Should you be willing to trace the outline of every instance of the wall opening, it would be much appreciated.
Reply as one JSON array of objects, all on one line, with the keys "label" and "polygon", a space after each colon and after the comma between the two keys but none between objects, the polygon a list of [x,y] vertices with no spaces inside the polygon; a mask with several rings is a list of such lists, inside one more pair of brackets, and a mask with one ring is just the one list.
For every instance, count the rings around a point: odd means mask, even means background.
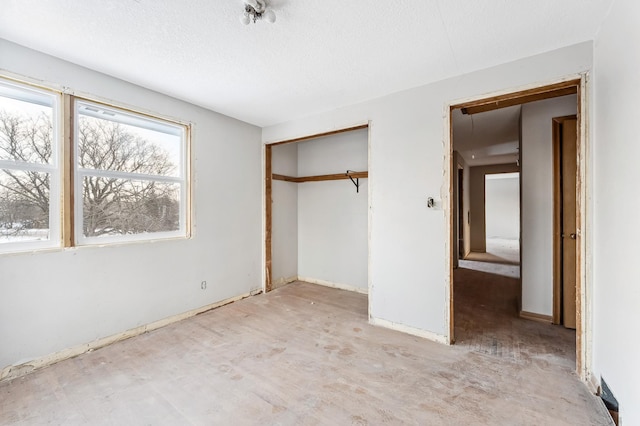
[{"label": "wall opening", "polygon": [[[450,106],[450,129],[448,143],[450,191],[449,205],[450,259],[450,307],[449,330],[451,343],[474,344],[482,350],[500,352],[509,338],[508,334],[484,341],[489,331],[499,330],[500,319],[487,321],[483,331],[473,330],[474,325],[488,319],[487,310],[502,313],[504,321],[535,321],[548,330],[552,326],[553,292],[553,192],[552,117],[577,113],[577,176],[575,191],[579,207],[576,214],[578,261],[576,265],[575,302],[578,322],[576,332],[559,327],[558,332],[568,337],[564,350],[576,363],[576,368],[583,381],[589,376],[585,362],[588,313],[584,310],[586,298],[582,288],[586,271],[585,259],[586,245],[582,237],[585,233],[585,193],[583,184],[585,173],[585,123],[580,117],[585,108],[582,95],[585,89],[583,78],[554,84]],[[494,266],[485,266],[485,271],[475,267],[477,275],[471,277],[466,262],[473,261],[475,256],[487,256],[489,239],[499,233],[491,217],[491,207],[485,208],[485,201],[491,204],[491,187],[488,201],[484,190],[488,180],[484,176],[519,171],[519,203],[508,222],[504,217],[499,225],[519,224],[519,261],[521,269],[509,284],[505,278],[509,277],[508,262],[503,262],[503,274]],[[536,287],[530,276],[542,271],[549,272],[543,289]],[[494,283],[474,289],[467,283],[483,281]],[[535,143],[530,140],[542,135],[545,141]],[[495,124],[501,120],[510,122],[506,127]],[[493,305],[479,314],[478,307],[487,308],[489,302]],[[459,210],[460,199],[469,203]],[[546,161],[542,169],[537,162],[542,158]],[[506,167],[517,168],[509,172]],[[469,195],[461,197],[460,191]]]},{"label": "wall opening", "polygon": [[267,145],[266,179],[267,209],[266,213],[267,277],[265,284],[266,292],[298,280],[368,294],[368,125]]}]

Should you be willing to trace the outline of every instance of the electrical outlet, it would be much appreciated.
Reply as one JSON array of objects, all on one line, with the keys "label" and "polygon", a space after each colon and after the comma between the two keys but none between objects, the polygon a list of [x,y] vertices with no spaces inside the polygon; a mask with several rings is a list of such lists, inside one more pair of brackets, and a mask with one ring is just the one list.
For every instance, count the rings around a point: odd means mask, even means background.
[{"label": "electrical outlet", "polygon": [[206,281],[202,281],[201,284],[201,289],[204,290],[207,288],[207,283]]}]

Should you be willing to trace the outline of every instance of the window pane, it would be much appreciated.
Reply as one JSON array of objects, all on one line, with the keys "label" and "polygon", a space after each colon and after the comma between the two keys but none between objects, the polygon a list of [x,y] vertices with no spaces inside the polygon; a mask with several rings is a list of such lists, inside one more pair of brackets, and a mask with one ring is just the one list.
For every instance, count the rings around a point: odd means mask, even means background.
[{"label": "window pane", "polygon": [[55,94],[11,81],[0,79],[0,252],[29,250],[60,245],[60,206],[58,139],[57,121],[59,117],[58,98]]},{"label": "window pane", "polygon": [[10,170],[2,169],[0,173],[0,243],[49,240],[49,199],[50,177],[48,173]]},{"label": "window pane", "polygon": [[51,96],[24,89],[19,89],[12,86],[0,84],[0,160],[50,164],[53,160],[52,156],[53,122],[53,100]]},{"label": "window pane", "polygon": [[117,110],[80,102],[78,108],[77,142],[78,146],[78,166],[83,169],[113,171],[177,177],[182,175],[181,164],[183,140],[182,127],[159,122]]},{"label": "window pane", "polygon": [[146,233],[179,231],[180,227],[180,184],[140,180],[121,179],[96,176],[83,176],[83,237],[98,237],[120,235],[129,235]]},{"label": "window pane", "polygon": [[75,234],[79,244],[101,244],[108,242],[162,238],[186,235],[186,194],[182,193],[189,183],[185,175],[186,131],[184,126],[124,110],[87,101],[75,101],[75,107],[77,119],[74,133],[77,159],[76,200],[83,202],[76,205],[76,215]]}]

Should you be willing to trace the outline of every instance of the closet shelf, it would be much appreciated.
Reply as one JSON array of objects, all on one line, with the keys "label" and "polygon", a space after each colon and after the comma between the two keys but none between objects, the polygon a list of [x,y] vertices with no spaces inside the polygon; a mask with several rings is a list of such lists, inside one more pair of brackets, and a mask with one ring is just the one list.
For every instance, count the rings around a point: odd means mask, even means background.
[{"label": "closet shelf", "polygon": [[362,171],[358,172],[350,171],[347,173],[332,174],[311,176],[295,177],[278,174],[272,174],[272,179],[277,180],[299,183],[314,181],[319,181],[338,180],[358,178],[368,178],[368,171]]}]

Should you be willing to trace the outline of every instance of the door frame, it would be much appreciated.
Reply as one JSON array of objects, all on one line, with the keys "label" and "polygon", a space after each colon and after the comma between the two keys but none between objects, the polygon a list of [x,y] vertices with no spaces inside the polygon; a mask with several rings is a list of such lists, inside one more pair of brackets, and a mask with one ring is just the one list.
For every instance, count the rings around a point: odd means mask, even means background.
[{"label": "door frame", "polygon": [[456,109],[464,109],[471,114],[529,102],[572,94],[577,94],[577,113],[578,123],[577,150],[578,156],[576,222],[577,232],[576,279],[577,317],[576,340],[576,372],[583,381],[588,382],[591,378],[591,312],[589,306],[590,295],[588,291],[591,287],[591,271],[587,261],[591,256],[590,213],[587,209],[587,186],[591,172],[587,167],[589,160],[588,106],[587,102],[588,86],[588,73],[572,75],[546,83],[533,84],[518,88],[508,89],[485,95],[458,100],[444,105],[444,127],[445,183],[446,189],[445,216],[448,235],[445,242],[447,275],[445,293],[449,305],[446,311],[447,339],[450,344],[454,343],[454,298],[453,259],[455,247],[453,240],[454,234],[452,226],[457,225],[453,216],[453,193],[454,175],[457,171],[453,150],[453,134],[452,111]]},{"label": "door frame", "polygon": [[453,201],[457,203],[457,253],[458,259],[464,259],[465,255],[464,224],[465,220],[464,215],[464,209],[466,206],[464,203],[464,180],[465,176],[464,169],[460,164],[457,164],[457,200]]}]

